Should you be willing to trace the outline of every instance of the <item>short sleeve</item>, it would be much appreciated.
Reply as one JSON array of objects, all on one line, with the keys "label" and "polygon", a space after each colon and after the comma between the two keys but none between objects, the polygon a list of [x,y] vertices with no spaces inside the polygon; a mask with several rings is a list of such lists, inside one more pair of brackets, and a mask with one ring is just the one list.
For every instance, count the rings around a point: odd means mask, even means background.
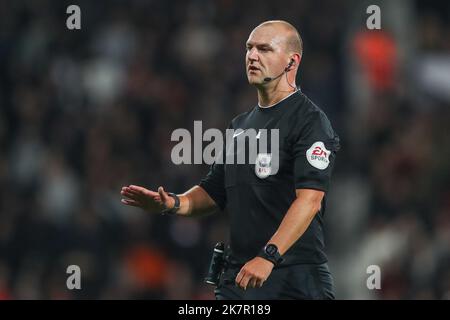
[{"label": "short sleeve", "polygon": [[295,185],[296,189],[306,188],[319,190],[327,192],[329,187],[332,172],[336,158],[336,154],[340,147],[339,138],[335,133],[328,119],[324,113],[320,111],[315,111],[309,115],[300,131],[294,135],[294,141],[293,152],[295,164],[294,172],[295,176]]},{"label": "short sleeve", "polygon": [[[199,184],[199,186],[203,188],[214,201],[221,210],[224,210],[226,204],[226,200],[225,177],[223,160],[221,163],[217,161],[211,165],[208,174],[203,178]],[[223,155],[225,150],[222,150],[222,154],[219,154],[217,158],[221,158]],[[231,123],[230,125],[227,129],[231,128]]]},{"label": "short sleeve", "polygon": [[224,164],[213,163],[215,164],[212,164],[208,173],[201,181],[199,186],[202,187],[215,202],[220,208],[222,211],[225,207],[226,203],[226,193],[224,185]]}]

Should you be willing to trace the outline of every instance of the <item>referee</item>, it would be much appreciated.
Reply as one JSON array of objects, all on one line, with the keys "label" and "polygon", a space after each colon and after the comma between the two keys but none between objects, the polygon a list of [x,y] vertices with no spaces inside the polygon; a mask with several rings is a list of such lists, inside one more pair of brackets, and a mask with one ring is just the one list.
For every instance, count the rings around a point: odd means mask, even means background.
[{"label": "referee", "polygon": [[230,217],[230,244],[226,255],[227,266],[215,291],[216,299],[334,299],[334,290],[332,277],[328,268],[324,245],[323,223],[326,207],[326,194],[339,145],[339,139],[325,114],[295,86],[295,79],[302,56],[302,40],[296,28],[284,21],[277,20],[263,22],[251,32],[246,44],[246,70],[249,83],[256,87],[258,95],[258,104],[249,111],[234,118],[229,128],[244,131],[248,129],[273,131],[278,130],[279,137],[278,164],[276,170],[270,170],[270,155],[274,152],[269,144],[267,153],[258,153],[255,162],[246,164],[215,163],[201,183],[180,195],[168,193],[160,186],[157,192],[133,185],[122,187],[123,204],[139,207],[147,211],[192,216],[208,213],[218,208],[228,210]]}]

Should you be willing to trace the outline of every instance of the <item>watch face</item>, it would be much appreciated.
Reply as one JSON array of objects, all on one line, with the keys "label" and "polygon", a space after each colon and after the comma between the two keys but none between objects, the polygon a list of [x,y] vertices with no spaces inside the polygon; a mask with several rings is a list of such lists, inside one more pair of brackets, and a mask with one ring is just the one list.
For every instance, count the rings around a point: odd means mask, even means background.
[{"label": "watch face", "polygon": [[273,244],[270,244],[266,246],[265,250],[268,255],[272,256],[276,254],[278,250],[277,246]]}]

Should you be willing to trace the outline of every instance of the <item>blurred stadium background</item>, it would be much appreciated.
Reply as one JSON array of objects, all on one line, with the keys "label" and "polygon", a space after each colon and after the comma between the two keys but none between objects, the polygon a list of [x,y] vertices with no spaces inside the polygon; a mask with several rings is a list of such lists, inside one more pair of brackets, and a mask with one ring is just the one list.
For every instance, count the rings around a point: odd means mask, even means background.
[{"label": "blurred stadium background", "polygon": [[[203,120],[203,128],[226,128],[232,117],[256,104],[255,90],[247,84],[244,64],[245,42],[251,29],[266,19],[284,19],[297,26],[303,37],[305,50],[298,78],[303,91],[327,113],[342,141],[331,189],[326,220],[327,249],[339,299],[450,299],[450,12],[449,1],[242,1],[232,0],[204,1],[12,1],[0,0],[0,299],[213,299],[212,288],[203,283],[214,243],[227,238],[227,214],[217,214],[198,220],[155,216],[120,205],[120,187],[136,183],[154,189],[162,184],[169,191],[182,192],[200,180],[208,170],[208,165],[173,165],[170,159],[172,131],[177,128],[192,130],[194,120]],[[366,7],[374,3],[381,7],[382,31],[366,30]],[[81,31],[68,31],[66,8],[70,3],[81,6]],[[81,290],[66,290],[67,265],[79,265],[82,271]],[[378,265],[381,269],[381,290],[367,290],[367,266]]]}]

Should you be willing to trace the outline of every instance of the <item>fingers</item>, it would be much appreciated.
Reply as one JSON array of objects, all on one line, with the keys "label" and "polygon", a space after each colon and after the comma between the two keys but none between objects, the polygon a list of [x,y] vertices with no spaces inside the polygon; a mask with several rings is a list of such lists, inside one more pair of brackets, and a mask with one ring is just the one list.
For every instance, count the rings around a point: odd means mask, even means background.
[{"label": "fingers", "polygon": [[164,190],[162,186],[161,185],[158,189],[159,196],[161,197],[161,200],[164,204],[167,201],[168,195]]},{"label": "fingers", "polygon": [[248,274],[243,277],[238,285],[240,287],[244,290],[248,289],[249,288],[259,288],[263,286],[264,280],[255,276],[253,276]]},{"label": "fingers", "polygon": [[255,283],[255,288],[259,288],[262,287],[263,283],[264,285],[264,280],[262,279],[257,279]]},{"label": "fingers", "polygon": [[158,193],[138,186],[132,185],[128,186],[125,186],[121,188],[121,194],[125,196],[134,200],[143,200],[142,196],[143,197],[150,197],[154,200],[159,202],[160,201],[160,197]]},{"label": "fingers", "polygon": [[244,290],[248,289],[249,288],[258,288],[262,287],[262,286],[266,279],[267,278],[262,275],[261,275],[257,272],[255,272],[245,267],[242,267],[235,279],[235,282],[237,286]]},{"label": "fingers", "polygon": [[134,190],[128,187],[122,187],[121,191],[124,192],[125,192],[135,195],[140,195],[143,194],[139,191]]},{"label": "fingers", "polygon": [[121,202],[125,204],[130,206],[139,207],[141,206],[140,203],[134,200],[128,199],[121,199]]},{"label": "fingers", "polygon": [[137,194],[130,192],[126,190],[122,189],[121,191],[121,195],[122,195],[128,198],[132,199],[136,199],[138,196]]},{"label": "fingers", "polygon": [[127,187],[131,190],[135,191],[136,192],[143,193],[148,189],[138,186],[134,185],[130,185]]},{"label": "fingers", "polygon": [[251,276],[249,275],[245,275],[241,281],[240,283],[240,287],[244,290],[246,290],[249,282],[251,278]]},{"label": "fingers", "polygon": [[125,198],[120,201],[124,204],[132,206],[139,207],[150,212],[156,211],[160,209],[160,207],[170,207],[170,204],[175,202],[164,190],[163,187],[159,187],[157,192],[152,191],[142,187],[134,185],[131,185],[122,187],[121,191],[121,195]]},{"label": "fingers", "polygon": [[241,281],[244,276],[245,272],[242,268],[236,277],[235,281],[236,283],[237,286],[238,284],[238,287]]},{"label": "fingers", "polygon": [[252,277],[252,279],[251,277],[248,283],[248,287],[251,288],[255,288],[256,286],[256,284],[258,280],[256,277]]},{"label": "fingers", "polygon": [[163,187],[159,187],[158,190],[159,196],[162,204],[168,208],[171,208],[175,206],[175,201],[172,197],[171,198],[167,192],[165,192]]},{"label": "fingers", "polygon": [[144,194],[145,195],[153,196],[153,197],[158,195],[158,193],[139,186],[133,185],[129,185],[128,187],[124,187],[121,189],[124,189],[129,192],[132,193],[140,195]]},{"label": "fingers", "polygon": [[248,289],[247,288],[247,286],[251,278],[251,275],[246,273],[245,272],[245,271],[241,269],[241,270],[237,276],[236,278],[236,282],[237,286],[238,286],[244,290]]}]

